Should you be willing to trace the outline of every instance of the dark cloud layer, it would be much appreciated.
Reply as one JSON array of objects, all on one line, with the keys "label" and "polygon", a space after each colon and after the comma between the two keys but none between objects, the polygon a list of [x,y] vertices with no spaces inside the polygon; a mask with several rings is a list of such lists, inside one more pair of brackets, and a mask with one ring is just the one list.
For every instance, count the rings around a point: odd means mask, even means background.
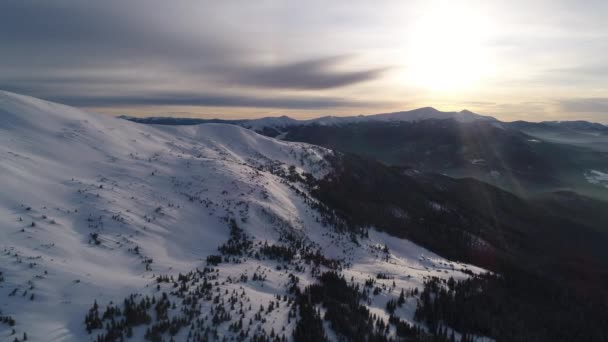
[{"label": "dark cloud layer", "polygon": [[210,94],[166,93],[157,93],[153,94],[134,95],[92,96],[52,96],[45,99],[75,106],[94,107],[107,106],[179,106],[234,107],[250,107],[296,109],[316,109],[342,107],[363,107],[375,105],[371,103],[361,102],[341,98],[300,96],[296,97],[285,96],[277,97],[261,97],[238,95]]},{"label": "dark cloud layer", "polygon": [[229,77],[234,82],[240,84],[259,87],[280,88],[307,89],[325,89],[346,86],[377,78],[387,69],[383,68],[358,71],[339,71],[335,69],[345,58],[339,57],[329,57],[281,65],[263,66],[250,66],[237,69],[238,73],[232,73]]}]

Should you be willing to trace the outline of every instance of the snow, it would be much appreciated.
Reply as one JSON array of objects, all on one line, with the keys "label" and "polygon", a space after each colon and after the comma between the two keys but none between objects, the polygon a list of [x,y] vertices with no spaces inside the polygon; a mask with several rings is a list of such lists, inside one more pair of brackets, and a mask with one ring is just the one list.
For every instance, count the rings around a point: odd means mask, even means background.
[{"label": "snow", "polygon": [[596,170],[590,170],[584,173],[584,175],[587,181],[591,184],[603,186],[607,188],[608,188],[608,173]]},{"label": "snow", "polygon": [[[390,280],[376,280],[385,289],[368,304],[376,312],[385,316],[384,308],[388,298],[396,298],[402,288],[420,287],[427,276],[463,278],[463,270],[484,271],[472,266],[450,262],[410,242],[371,229],[369,239],[361,239],[358,246],[349,237],[319,223],[318,214],[309,204],[312,200],[301,186],[287,182],[276,172],[294,166],[297,173],[323,177],[330,170],[325,158],[333,152],[313,145],[278,141],[234,125],[210,124],[187,126],[142,125],[0,90],[0,262],[3,279],[0,283],[0,315],[11,315],[16,321],[15,327],[0,323],[0,340],[13,339],[10,332],[14,327],[19,337],[25,331],[32,340],[57,341],[88,341],[96,337],[85,330],[84,317],[95,299],[102,308],[111,302],[119,303],[130,294],[158,295],[155,278],[160,274],[174,276],[207,266],[205,259],[230,237],[225,218],[234,218],[256,247],[262,244],[282,244],[281,237],[286,233],[293,234],[322,250],[325,256],[345,261],[344,275],[362,283],[380,273],[392,275]],[[239,263],[221,263],[216,269],[222,291],[242,291],[254,310],[247,314],[246,322],[261,304],[267,307],[277,294],[285,295],[290,273],[297,273],[302,287],[315,281],[308,269],[299,273],[288,265],[274,260],[247,258]],[[258,329],[282,331],[289,337],[295,323],[285,324],[289,307],[282,303],[261,322],[253,322]],[[416,302],[410,301],[397,313],[410,322]],[[266,275],[264,281],[233,281],[246,274],[251,278],[253,273]],[[142,340],[144,328],[137,328],[133,340]],[[221,335],[232,335],[224,322],[219,331]],[[210,303],[204,302],[203,311],[210,310]]]},{"label": "snow", "polygon": [[268,117],[243,121],[238,124],[246,128],[252,129],[256,131],[260,131],[266,127],[274,128],[279,130],[287,127],[301,125],[314,125],[327,126],[365,122],[407,122],[420,121],[430,119],[451,119],[464,123],[478,121],[486,121],[495,122],[494,125],[499,125],[493,117],[476,114],[466,110],[458,112],[443,112],[431,107],[426,107],[407,111],[369,115],[345,116],[325,116],[313,119],[301,120],[294,119],[286,116],[276,117]]}]

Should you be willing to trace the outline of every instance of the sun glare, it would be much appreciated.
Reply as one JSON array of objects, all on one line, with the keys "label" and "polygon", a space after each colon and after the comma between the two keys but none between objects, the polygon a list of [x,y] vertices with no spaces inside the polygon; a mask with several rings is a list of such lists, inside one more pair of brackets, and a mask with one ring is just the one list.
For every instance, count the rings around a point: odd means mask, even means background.
[{"label": "sun glare", "polygon": [[490,68],[488,51],[484,48],[483,44],[491,32],[492,25],[488,17],[482,13],[461,7],[449,6],[449,3],[444,3],[445,6],[437,6],[430,9],[413,25],[407,53],[407,73],[409,81],[414,85],[426,88],[432,91],[448,91],[461,90],[472,87],[488,74]]}]

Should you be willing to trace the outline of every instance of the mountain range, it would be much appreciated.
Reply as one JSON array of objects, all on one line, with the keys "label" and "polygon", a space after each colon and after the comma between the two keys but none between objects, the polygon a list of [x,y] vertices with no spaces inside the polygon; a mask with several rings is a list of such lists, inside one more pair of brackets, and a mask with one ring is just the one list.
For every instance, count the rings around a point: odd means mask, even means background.
[{"label": "mountain range", "polygon": [[[327,117],[302,123],[286,118],[204,123],[187,119],[120,119],[8,92],[0,92],[0,338],[5,340],[86,341],[152,340],[163,341],[251,340],[256,341],[452,341],[497,340],[603,341],[608,334],[608,256],[607,203],[601,199],[604,173],[602,148],[546,141],[509,124],[468,112],[444,113],[430,108],[371,117]],[[511,191],[512,184],[486,181],[469,170],[469,164],[501,173],[511,169],[514,179],[542,185],[534,191]],[[583,179],[590,188],[562,189],[570,176],[583,164]],[[604,132],[601,126],[542,124],[567,130]],[[533,171],[521,174],[512,165],[533,165]],[[504,169],[491,169],[503,163]]]},{"label": "mountain range", "polygon": [[230,123],[254,130],[258,133],[288,141],[301,141],[377,160],[389,165],[399,166],[461,178],[470,177],[495,185],[522,196],[531,196],[553,191],[572,191],[608,201],[608,127],[601,124],[582,121],[551,121],[535,123],[522,121],[502,122],[492,117],[480,115],[465,110],[460,112],[442,112],[429,107],[409,111],[365,116],[335,117],[330,116],[307,120],[297,120],[286,117],[269,117],[260,119],[227,121],[219,120],[164,118],[126,118],[134,122],[169,125],[185,125],[212,122]]},{"label": "mountain range", "polygon": [[460,122],[471,122],[479,120],[490,121],[497,121],[494,117],[479,115],[467,110],[463,110],[459,112],[443,112],[431,107],[425,107],[413,110],[372,115],[344,116],[325,116],[313,119],[299,120],[287,116],[273,117],[266,117],[255,119],[232,120],[214,119],[183,118],[167,117],[145,117],[119,116],[121,118],[140,123],[174,125],[185,125],[207,123],[227,123],[235,124],[258,131],[266,129],[272,129],[281,130],[291,126],[312,125],[335,125],[366,122],[403,122],[416,121],[430,119],[453,119]]}]

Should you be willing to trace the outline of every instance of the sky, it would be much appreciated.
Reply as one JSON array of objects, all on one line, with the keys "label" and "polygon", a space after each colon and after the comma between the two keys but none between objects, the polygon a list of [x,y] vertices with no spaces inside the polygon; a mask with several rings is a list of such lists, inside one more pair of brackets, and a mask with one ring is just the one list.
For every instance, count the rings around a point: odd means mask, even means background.
[{"label": "sky", "polygon": [[469,110],[508,121],[585,120],[608,123],[608,0],[503,1],[262,1],[56,0],[52,1],[2,0],[0,4],[0,89],[34,96],[112,115],[241,118],[287,115],[297,118],[310,118],[325,115],[353,115],[383,113],[431,106],[441,110]]}]

